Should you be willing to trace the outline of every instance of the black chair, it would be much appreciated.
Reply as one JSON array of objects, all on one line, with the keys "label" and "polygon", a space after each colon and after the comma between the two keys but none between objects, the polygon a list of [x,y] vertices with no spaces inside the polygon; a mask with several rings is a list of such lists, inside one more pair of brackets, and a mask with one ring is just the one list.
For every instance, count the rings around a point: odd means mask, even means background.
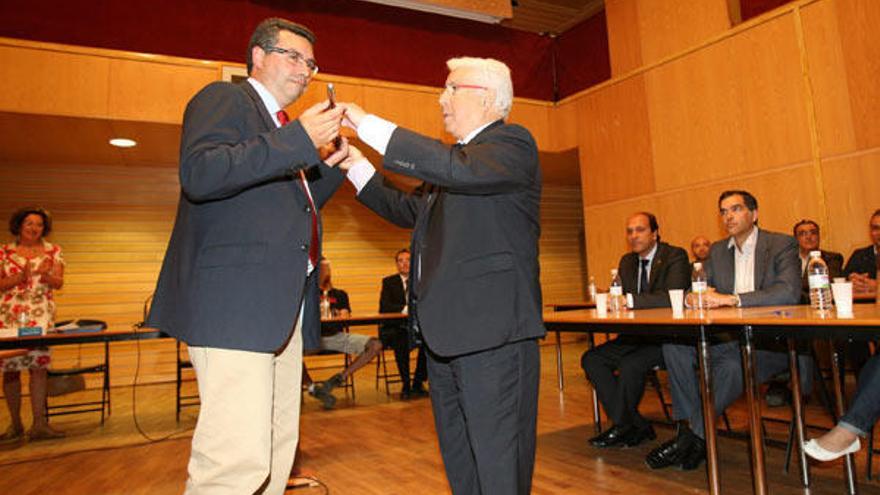
[{"label": "black chair", "polygon": [[387,349],[383,347],[382,351],[380,352],[376,361],[376,366],[375,387],[378,391],[380,380],[384,381],[386,395],[391,395],[390,386],[393,383],[402,383],[402,380],[400,376],[399,371],[395,373],[390,373],[387,369],[387,359],[385,353]]},{"label": "black chair", "polygon": [[[47,370],[48,379],[67,377],[72,377],[85,374],[102,373],[101,399],[80,402],[51,404],[47,396],[46,405],[47,417],[94,412],[101,412],[101,424],[105,422],[105,417],[111,414],[109,342],[104,342],[104,355],[103,362],[92,366],[83,367],[79,366],[65,369],[51,369]],[[56,327],[61,327],[73,324],[79,327],[101,332],[108,327],[105,321],[81,319],[75,321],[69,320],[56,322]]]},{"label": "black chair", "polygon": [[[200,401],[198,393],[190,394],[183,394],[182,389],[184,380],[183,375],[184,371],[193,369],[192,363],[188,356],[182,353],[182,342],[176,339],[176,419],[179,423],[182,408],[200,406]],[[193,377],[185,381],[196,381]]]}]

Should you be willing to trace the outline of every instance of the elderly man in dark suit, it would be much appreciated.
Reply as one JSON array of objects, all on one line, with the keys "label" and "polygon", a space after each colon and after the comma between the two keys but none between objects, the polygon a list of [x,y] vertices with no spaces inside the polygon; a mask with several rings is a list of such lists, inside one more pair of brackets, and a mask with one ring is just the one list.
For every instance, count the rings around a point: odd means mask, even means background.
[{"label": "elderly man in dark suit", "polygon": [[[419,346],[415,374],[412,381],[410,373],[410,352],[414,344],[411,340],[408,321],[402,322],[383,322],[379,327],[379,334],[384,346],[393,348],[396,363],[402,384],[401,399],[406,400],[414,396],[419,397],[425,396],[424,382],[427,378],[426,359],[425,351],[423,346]],[[398,273],[383,278],[379,308],[380,313],[397,313],[402,312],[408,314],[409,309],[407,298],[411,261],[411,252],[405,248],[398,251],[395,256],[395,262]]]},{"label": "elderly man in dark suit", "polygon": [[504,122],[512,103],[512,85],[507,65],[492,59],[462,58],[447,61],[449,72],[440,100],[445,126],[459,143],[450,146],[392,124],[353,105],[346,105],[346,115],[363,141],[384,155],[384,168],[426,181],[425,196],[409,195],[385,185],[380,174],[354,150],[342,164],[358,191],[358,199],[388,221],[413,230],[409,310],[428,348],[428,376],[437,432],[448,479],[455,494],[526,494],[530,491],[535,452],[539,365],[538,338],[544,335],[538,261],[539,213],[541,175],[536,144],[526,128]]},{"label": "elderly man in dark suit", "polygon": [[318,308],[317,275],[321,228],[317,212],[344,180],[343,174],[331,167],[347,154],[346,143],[323,163],[316,148],[331,143],[338,134],[342,109],[327,110],[327,101],[309,108],[291,123],[283,109],[299,97],[317,70],[313,53],[314,36],[306,27],[278,18],[263,20],[252,35],[247,54],[249,79],[241,84],[215,82],[202,89],[189,103],[184,116],[180,163],[181,193],[177,215],[147,323],[187,342],[198,381],[201,409],[192,444],[186,494],[284,493],[298,441],[302,349],[317,347],[320,323]]},{"label": "elderly man in dark suit", "polygon": [[[796,304],[800,298],[801,280],[795,238],[761,229],[757,226],[758,216],[758,202],[748,191],[723,191],[718,202],[721,219],[730,238],[713,243],[705,267],[710,288],[704,299],[707,308],[728,307],[745,307]],[[705,458],[704,426],[697,375],[695,371],[697,361],[695,347],[688,345],[664,344],[663,353],[668,372],[675,419],[688,421],[689,426],[681,423],[677,436],[649,453],[645,461],[652,470],[676,465],[685,470],[696,469]],[[743,392],[742,365],[737,341],[714,344],[710,350],[715,413],[720,414]],[[756,350],[757,379],[763,382],[789,367],[787,353]],[[805,391],[810,388],[810,373],[802,372]],[[694,294],[689,294],[688,301],[691,306],[695,303]],[[802,357],[801,364],[805,369],[809,362]],[[708,424],[715,424],[712,417]]]},{"label": "elderly man in dark suit", "polygon": [[855,250],[851,255],[844,269],[844,274],[853,284],[853,291],[859,293],[867,293],[876,292],[877,288],[877,261],[880,256],[880,224],[880,208],[872,214],[869,223],[869,228],[872,244],[866,247]]},{"label": "elderly man in dark suit", "polygon": [[[633,447],[657,437],[649,422],[639,414],[638,407],[644,392],[647,372],[664,363],[659,340],[648,336],[623,335],[584,353],[581,362],[582,367],[595,388],[599,399],[613,425],[605,431],[589,440],[590,444],[598,448],[617,447]],[[655,216],[647,212],[638,212],[627,220],[626,232],[631,251],[621,258],[618,269],[625,293],[632,294],[633,309],[670,307],[668,289],[685,289],[689,286],[691,269],[685,249],[660,242],[659,226]]]}]

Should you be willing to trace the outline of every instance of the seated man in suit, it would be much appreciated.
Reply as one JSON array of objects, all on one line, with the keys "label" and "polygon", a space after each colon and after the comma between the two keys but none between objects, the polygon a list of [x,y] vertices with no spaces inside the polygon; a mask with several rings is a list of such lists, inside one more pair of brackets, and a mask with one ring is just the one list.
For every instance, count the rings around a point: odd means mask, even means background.
[{"label": "seated man in suit", "polygon": [[[821,256],[828,268],[829,278],[840,277],[842,273],[843,257],[840,253],[833,252],[820,249],[820,227],[814,220],[805,219],[796,223],[793,228],[793,233],[798,243],[802,277],[801,304],[810,304],[809,287],[807,268],[810,251],[821,251]],[[784,372],[770,382],[765,395],[767,407],[778,407],[790,404],[791,400],[791,393],[787,385],[789,378],[788,373]]]},{"label": "seated man in suit", "polygon": [[793,226],[793,233],[798,243],[801,272],[802,272],[802,285],[801,304],[810,304],[809,295],[809,284],[807,270],[807,265],[809,261],[809,255],[811,251],[821,251],[821,256],[828,268],[829,279],[842,276],[843,268],[843,257],[840,253],[822,250],[820,248],[820,229],[818,224],[812,220],[806,219],[800,221]]},{"label": "seated man in suit", "polygon": [[[581,364],[588,378],[592,382],[601,403],[613,425],[609,429],[590,439],[589,443],[599,448],[616,447],[631,447],[656,438],[650,423],[639,414],[638,407],[644,391],[647,371],[663,364],[660,342],[650,337],[623,335],[586,352],[582,357]],[[663,307],[670,306],[668,289],[687,289],[690,279],[690,268],[685,250],[660,241],[658,222],[652,213],[641,212],[633,215],[627,221],[626,234],[631,251],[621,258],[618,269],[625,293],[632,294],[633,309]]]},{"label": "seated man in suit", "polygon": [[[329,379],[320,383],[314,383],[303,363],[303,384],[311,395],[321,400],[325,409],[332,409],[337,401],[332,394],[332,389],[341,385],[352,375],[372,360],[382,349],[382,345],[378,339],[365,335],[345,332],[341,324],[324,325],[321,329],[320,349],[350,354],[357,355],[353,362],[341,372],[334,375]],[[351,311],[348,296],[345,291],[332,287],[330,263],[326,258],[322,257],[319,264],[319,284],[321,303],[322,308],[329,306],[330,314],[321,316],[345,317],[350,316]]]},{"label": "seated man in suit", "polygon": [[[415,376],[410,382],[410,352],[412,347],[409,334],[409,321],[395,321],[380,324],[379,333],[383,346],[393,348],[396,363],[402,384],[401,399],[406,400],[413,396],[422,397],[428,395],[423,386],[427,373],[424,346],[419,346]],[[405,248],[398,251],[395,256],[395,261],[398,273],[383,278],[379,309],[379,313],[408,313],[408,304],[407,300],[410,269],[410,251]]]},{"label": "seated man in suit", "polygon": [[[721,219],[730,237],[712,244],[705,267],[710,290],[703,298],[707,308],[764,306],[794,304],[799,301],[801,285],[796,241],[788,235],[766,231],[758,227],[758,202],[748,191],[723,191],[718,202]],[[663,356],[668,370],[675,420],[688,420],[689,425],[680,424],[677,436],[649,453],[645,461],[650,468],[655,469],[676,465],[685,470],[695,470],[705,458],[704,427],[698,379],[695,369],[697,365],[696,349],[691,345],[663,344]],[[720,414],[743,392],[742,366],[738,343],[730,341],[711,345],[710,353],[715,414]],[[787,353],[756,350],[756,379],[762,382],[789,368]],[[810,373],[802,371],[804,390],[810,390]],[[801,358],[802,370],[809,360]],[[692,293],[687,300],[693,305]]]},{"label": "seated man in suit", "polygon": [[853,284],[853,291],[857,293],[869,293],[876,292],[877,288],[877,280],[876,282],[878,252],[880,252],[880,208],[872,214],[869,222],[869,226],[872,245],[854,251],[848,261],[844,269],[844,274]]},{"label": "seated man in suit", "polygon": [[711,242],[707,237],[698,234],[691,242],[690,250],[693,258],[693,262],[705,262],[707,258],[708,260]]}]

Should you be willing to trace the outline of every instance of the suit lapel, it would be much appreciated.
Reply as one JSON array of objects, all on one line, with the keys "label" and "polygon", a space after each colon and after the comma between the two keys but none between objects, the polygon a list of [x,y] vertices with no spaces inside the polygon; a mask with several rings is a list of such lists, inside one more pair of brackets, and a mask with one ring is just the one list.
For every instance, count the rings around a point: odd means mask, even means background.
[{"label": "suit lapel", "polygon": [[759,228],[755,250],[754,271],[754,289],[757,290],[762,289],[763,275],[769,262],[769,256],[770,256],[767,236],[763,235]]},{"label": "suit lapel", "polygon": [[656,279],[656,275],[665,262],[665,250],[662,244],[658,243],[658,247],[652,262],[649,274],[648,289],[644,292],[650,291],[654,289]]},{"label": "suit lapel", "polygon": [[269,113],[259,95],[249,82],[245,81],[238,84],[250,98],[253,104],[261,118],[265,127],[265,132],[276,128],[275,122]]}]

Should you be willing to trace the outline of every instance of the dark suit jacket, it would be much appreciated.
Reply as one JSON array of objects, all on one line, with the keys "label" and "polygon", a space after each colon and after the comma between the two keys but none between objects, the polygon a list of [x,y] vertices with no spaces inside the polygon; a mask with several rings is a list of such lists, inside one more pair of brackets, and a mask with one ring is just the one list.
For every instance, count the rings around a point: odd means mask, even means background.
[{"label": "dark suit jacket", "polygon": [[648,291],[637,295],[640,259],[636,253],[630,252],[623,256],[619,262],[618,271],[621,277],[624,293],[633,293],[634,309],[669,307],[670,303],[668,289],[687,289],[690,284],[690,275],[691,271],[686,250],[660,242],[651,265],[648,284]]},{"label": "dark suit jacket", "polygon": [[[843,256],[839,253],[821,250],[821,256],[828,268],[829,280],[842,276]],[[809,304],[809,281],[807,272],[805,267],[802,273],[802,283],[801,304]]]},{"label": "dark suit jacket", "polygon": [[486,128],[466,145],[452,147],[399,127],[394,132],[386,150],[384,167],[392,171],[419,178],[435,186],[426,196],[408,195],[385,185],[379,173],[358,194],[359,200],[381,216],[404,228],[413,228],[410,312],[416,313],[421,332],[428,347],[440,356],[454,356],[492,348],[511,342],[545,335],[538,262],[539,214],[541,176],[536,145],[530,133],[522,127],[497,121]]},{"label": "dark suit jacket", "polygon": [[867,273],[872,279],[876,277],[876,258],[874,252],[873,245],[853,251],[844,269],[844,276],[848,276],[854,273]]},{"label": "dark suit jacket", "polygon": [[161,271],[147,323],[193,345],[274,353],[288,340],[301,306],[305,300],[303,340],[306,348],[317,348],[320,325],[316,269],[307,281],[306,270],[311,233],[311,209],[297,171],[316,164],[317,178],[309,184],[317,208],[323,205],[344,180],[342,172],[321,163],[313,144],[298,121],[278,129],[252,85],[218,82],[207,85],[189,102],[184,116],[180,161],[181,194],[175,223]]},{"label": "dark suit jacket", "polygon": [[[403,282],[399,273],[383,278],[380,296],[379,313],[400,313],[406,305],[406,297]],[[395,321],[393,322],[384,322],[379,325],[380,332],[387,329],[406,328],[405,322]]]},{"label": "dark suit jacket", "polygon": [[[755,291],[740,294],[742,307],[797,304],[800,298],[801,286],[801,275],[797,244],[794,238],[790,236],[759,229],[755,251],[754,282]],[[716,242],[711,246],[709,259],[704,261],[709,285],[724,294],[733,294],[735,289],[735,266],[734,247],[728,249],[728,238]]]}]

